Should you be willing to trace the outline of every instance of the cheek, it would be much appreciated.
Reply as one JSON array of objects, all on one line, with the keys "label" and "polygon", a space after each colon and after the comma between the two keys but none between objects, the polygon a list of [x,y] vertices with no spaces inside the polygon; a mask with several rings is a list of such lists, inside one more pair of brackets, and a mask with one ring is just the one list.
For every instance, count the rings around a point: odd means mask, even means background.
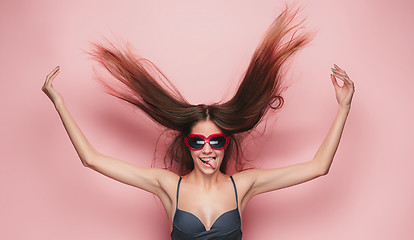
[{"label": "cheek", "polygon": [[194,151],[190,151],[191,158],[193,159],[193,160],[198,158],[198,156],[196,152]]},{"label": "cheek", "polygon": [[217,152],[217,156],[221,159],[225,158],[224,157],[224,150],[221,150],[218,154]]}]

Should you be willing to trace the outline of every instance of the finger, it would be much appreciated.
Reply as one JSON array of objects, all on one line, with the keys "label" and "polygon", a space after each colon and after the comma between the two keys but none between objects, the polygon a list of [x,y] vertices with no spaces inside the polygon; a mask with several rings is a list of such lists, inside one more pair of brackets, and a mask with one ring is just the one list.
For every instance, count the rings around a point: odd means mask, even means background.
[{"label": "finger", "polygon": [[57,76],[55,75],[59,72],[60,68],[58,65],[53,71],[52,69],[52,73],[51,71],[47,76],[47,78],[51,78],[55,76]]},{"label": "finger", "polygon": [[339,65],[334,64],[334,68],[339,71],[343,71],[343,72],[345,71],[338,66]]},{"label": "finger", "polygon": [[331,79],[335,89],[341,88],[340,87],[334,75],[332,74],[330,74]]},{"label": "finger", "polygon": [[345,71],[335,64],[334,65],[335,69],[333,68],[332,67],[333,72],[336,72],[342,75],[343,77],[344,78],[339,78],[344,81],[344,85],[345,84],[353,89],[354,89],[354,82],[353,82]]},{"label": "finger", "polygon": [[347,77],[348,76],[346,72],[342,70],[333,69],[332,67],[332,72],[335,73],[339,76]]},{"label": "finger", "polygon": [[344,84],[349,85],[353,85],[353,83],[347,74],[345,74],[347,73],[343,74],[344,80]]},{"label": "finger", "polygon": [[343,81],[343,83],[341,87],[341,88],[344,87],[349,88],[353,88],[353,83],[349,78],[349,77],[341,75],[336,74],[335,77],[336,77]]},{"label": "finger", "polygon": [[354,82],[353,81],[348,78],[350,77],[346,78],[347,85],[353,90],[354,90],[355,86],[354,87]]},{"label": "finger", "polygon": [[334,68],[331,69],[333,69],[339,73],[344,75],[347,76],[347,75],[346,71],[340,68],[335,64],[334,63]]},{"label": "finger", "polygon": [[51,82],[56,76],[59,72],[60,68],[58,65],[52,72],[47,75],[46,80],[47,83]]},{"label": "finger", "polygon": [[343,77],[342,79],[344,82],[343,88],[344,87],[350,91],[350,92],[354,92],[355,91],[354,87],[354,83],[348,78],[350,77]]},{"label": "finger", "polygon": [[345,78],[346,78],[343,74],[336,72],[338,71],[333,71],[334,76],[340,79],[345,82]]},{"label": "finger", "polygon": [[344,70],[343,70],[339,68],[335,67],[330,69],[334,72],[336,72],[342,74],[346,74]]},{"label": "finger", "polygon": [[336,76],[342,80],[343,82],[344,80],[344,84],[350,84],[349,80],[350,82],[350,80],[348,75],[344,71],[340,72],[337,70],[333,68],[332,69],[332,70],[335,75]]}]

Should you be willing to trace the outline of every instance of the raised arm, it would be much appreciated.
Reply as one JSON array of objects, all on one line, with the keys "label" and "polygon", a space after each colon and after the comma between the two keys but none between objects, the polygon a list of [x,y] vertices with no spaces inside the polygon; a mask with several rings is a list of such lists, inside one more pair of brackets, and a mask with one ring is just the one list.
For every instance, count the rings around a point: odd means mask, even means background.
[{"label": "raised arm", "polygon": [[60,68],[56,67],[46,78],[46,80],[42,88],[42,90],[50,99],[54,105],[59,115],[73,145],[83,165],[118,181],[137,187],[155,194],[160,197],[163,201],[168,197],[165,189],[173,189],[175,186],[168,186],[169,183],[175,184],[178,179],[178,176],[171,172],[163,169],[151,168],[141,168],[136,166],[102,154],[95,149],[89,142],[80,129],[70,114],[65,105],[62,97],[52,86],[53,79],[58,75]]},{"label": "raised arm", "polygon": [[[250,199],[254,195],[294,185],[305,182],[328,173],[340,141],[341,137],[348,114],[350,110],[352,98],[354,93],[354,83],[350,80],[345,71],[335,65],[332,69],[331,79],[335,90],[338,103],[338,109],[334,120],[327,135],[312,160],[302,163],[286,167],[276,169],[262,170],[258,169],[248,170],[240,173],[240,180],[242,184],[249,187],[246,193],[246,200]],[[338,79],[344,82],[342,87],[337,83]]]}]

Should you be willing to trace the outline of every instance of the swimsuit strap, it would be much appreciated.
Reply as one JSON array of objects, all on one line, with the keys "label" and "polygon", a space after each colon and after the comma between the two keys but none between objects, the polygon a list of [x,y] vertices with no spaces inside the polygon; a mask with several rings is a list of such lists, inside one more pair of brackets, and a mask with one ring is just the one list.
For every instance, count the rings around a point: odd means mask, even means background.
[{"label": "swimsuit strap", "polygon": [[183,177],[180,177],[177,185],[177,189],[176,200],[176,209],[178,209],[178,203],[179,191],[180,185],[182,178]]},{"label": "swimsuit strap", "polygon": [[232,176],[230,176],[230,178],[232,181],[234,187],[236,199],[237,207],[238,209],[238,198],[236,185],[234,180]]}]

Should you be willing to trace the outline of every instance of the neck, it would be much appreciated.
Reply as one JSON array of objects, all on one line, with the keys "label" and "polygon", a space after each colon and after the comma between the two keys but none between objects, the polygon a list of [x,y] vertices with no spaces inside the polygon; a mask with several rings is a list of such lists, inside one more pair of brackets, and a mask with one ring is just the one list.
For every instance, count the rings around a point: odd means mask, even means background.
[{"label": "neck", "polygon": [[218,183],[221,178],[225,177],[225,174],[224,174],[219,171],[215,172],[211,174],[206,174],[202,172],[195,169],[187,175],[188,180],[206,189],[210,189],[211,188]]}]

